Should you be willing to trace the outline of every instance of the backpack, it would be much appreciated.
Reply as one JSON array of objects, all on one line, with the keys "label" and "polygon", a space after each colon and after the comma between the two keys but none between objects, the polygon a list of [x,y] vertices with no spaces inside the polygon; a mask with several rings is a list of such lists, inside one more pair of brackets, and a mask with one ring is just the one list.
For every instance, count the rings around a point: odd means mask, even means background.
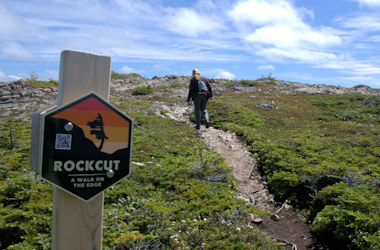
[{"label": "backpack", "polygon": [[204,81],[200,79],[199,81],[198,79],[198,92],[208,92],[207,86],[206,85]]}]

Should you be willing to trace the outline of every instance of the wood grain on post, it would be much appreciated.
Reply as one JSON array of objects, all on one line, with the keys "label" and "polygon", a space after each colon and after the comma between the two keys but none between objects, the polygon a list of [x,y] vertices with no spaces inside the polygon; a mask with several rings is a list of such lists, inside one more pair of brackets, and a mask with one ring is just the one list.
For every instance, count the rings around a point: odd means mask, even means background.
[{"label": "wood grain on post", "polygon": [[[53,215],[52,238],[52,249],[61,250],[73,250],[102,249],[102,224],[104,196],[103,192],[88,202],[83,201],[64,191],[56,187],[53,187]],[[90,92],[94,92],[108,102],[109,97],[110,81],[111,58],[108,57],[73,51],[62,51],[61,56],[58,92],[58,107],[74,100]]]}]

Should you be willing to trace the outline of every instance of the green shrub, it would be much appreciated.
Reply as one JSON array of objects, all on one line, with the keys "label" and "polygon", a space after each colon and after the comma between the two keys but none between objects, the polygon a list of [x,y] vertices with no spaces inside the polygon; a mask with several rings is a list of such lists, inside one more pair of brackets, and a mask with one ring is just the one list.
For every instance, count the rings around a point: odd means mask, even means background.
[{"label": "green shrub", "polygon": [[273,81],[277,78],[271,74],[273,73],[270,73],[266,76],[262,75],[260,79],[262,80],[266,80]]},{"label": "green shrub", "polygon": [[136,78],[143,78],[142,76],[136,73],[124,74],[119,73],[114,71],[112,71],[111,74],[111,79],[124,79],[129,77]]},{"label": "green shrub", "polygon": [[[267,177],[270,190],[279,201],[289,200],[294,206],[310,209],[310,219],[314,233],[323,241],[334,249],[344,248],[359,249],[377,249],[379,244],[379,213],[373,209],[379,205],[379,192],[378,185],[380,166],[380,135],[378,125],[380,121],[378,97],[358,94],[348,94],[338,95],[320,94],[308,95],[303,93],[281,92],[268,86],[252,89],[255,93],[255,98],[251,98],[251,93],[238,93],[226,92],[209,104],[213,118],[213,126],[235,132],[244,138],[250,151],[258,156],[259,166]],[[271,101],[276,100],[277,109],[267,110],[254,106],[258,103]],[[250,123],[250,117],[256,117],[259,122],[255,122],[255,118]]]},{"label": "green shrub", "polygon": [[[0,181],[0,231],[5,237],[0,236],[0,245],[2,249],[9,247],[11,249],[17,249],[50,248],[51,213],[52,209],[51,198],[51,190],[50,185],[41,183],[34,173],[29,170],[30,160],[30,124],[23,122],[17,122],[10,120],[0,124],[0,138],[5,138],[4,143],[0,144],[1,151],[0,164],[0,172],[1,176]],[[10,140],[9,135],[9,128],[12,128],[12,135],[15,142],[13,148],[9,147]]]},{"label": "green shrub", "polygon": [[277,172],[279,171],[275,171],[268,179],[268,184],[278,200],[284,201],[287,199],[291,200],[289,201],[297,202],[297,194],[301,185],[301,178],[296,174],[288,172],[283,171]]},{"label": "green shrub", "polygon": [[139,78],[143,78],[140,74],[136,73],[131,73],[127,75],[131,76],[129,77]]},{"label": "green shrub", "polygon": [[259,86],[265,86],[266,82],[265,82],[258,80],[251,80],[243,79],[241,80],[226,80],[223,82],[223,86],[224,85],[231,87],[238,85],[246,86],[250,87]]},{"label": "green shrub", "polygon": [[132,90],[132,95],[148,95],[153,93],[154,91],[154,89],[149,85],[147,86],[140,86],[136,87],[133,89]]},{"label": "green shrub", "polygon": [[263,121],[258,114],[251,109],[239,104],[225,103],[223,99],[213,100],[213,101],[209,103],[208,107],[210,122],[217,127],[221,127],[225,124],[235,124],[241,127],[255,128],[263,126]]},{"label": "green shrub", "polygon": [[[235,197],[235,185],[230,167],[224,161],[221,156],[210,150],[204,142],[200,140],[193,127],[172,120],[130,111],[125,102],[144,107],[149,107],[139,101],[134,102],[125,98],[120,98],[114,100],[134,121],[131,176],[105,191],[103,225],[103,249],[173,249],[181,247],[198,248],[228,248],[279,249],[278,245],[254,228],[246,221],[247,213],[264,213],[240,200]],[[0,181],[0,243],[2,249],[51,249],[51,241],[52,190],[50,185],[42,181],[29,170],[30,158],[30,124],[21,122],[9,121],[0,124],[1,152],[0,165],[2,177]],[[16,143],[12,150],[9,146],[9,127],[13,128],[14,139]]]},{"label": "green shrub", "polygon": [[356,84],[353,88],[357,89],[358,88],[371,88],[369,86],[361,84],[357,85]]},{"label": "green shrub", "polygon": [[49,79],[49,81],[38,80],[34,79],[26,79],[26,81],[31,83],[33,88],[41,88],[52,87],[57,88],[58,86],[58,82],[57,80]]},{"label": "green shrub", "polygon": [[318,204],[318,209],[323,209],[315,215],[312,225],[312,229],[315,234],[319,236],[319,239],[324,241],[339,248],[343,245],[347,248],[368,249],[378,249],[380,245],[380,237],[379,233],[380,219],[380,212],[378,208],[380,204],[380,188],[374,188],[362,185],[355,187],[350,187],[343,183],[339,183],[328,187],[319,192],[315,198],[315,203]]}]

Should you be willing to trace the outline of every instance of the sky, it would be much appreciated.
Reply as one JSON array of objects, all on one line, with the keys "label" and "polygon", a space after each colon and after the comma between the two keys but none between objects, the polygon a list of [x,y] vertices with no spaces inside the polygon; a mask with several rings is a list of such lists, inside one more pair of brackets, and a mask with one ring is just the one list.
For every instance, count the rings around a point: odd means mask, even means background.
[{"label": "sky", "polygon": [[64,50],[72,50],[111,57],[112,70],[122,73],[137,73],[146,78],[169,75],[191,75],[192,68],[197,68],[205,77],[236,80],[247,79],[251,80],[270,75],[280,80],[314,84],[324,84],[351,87],[361,84],[380,89],[380,0],[185,0],[0,0],[0,81],[12,81],[22,78],[29,78],[36,73],[41,80],[53,79],[58,81],[59,73],[60,54]]}]

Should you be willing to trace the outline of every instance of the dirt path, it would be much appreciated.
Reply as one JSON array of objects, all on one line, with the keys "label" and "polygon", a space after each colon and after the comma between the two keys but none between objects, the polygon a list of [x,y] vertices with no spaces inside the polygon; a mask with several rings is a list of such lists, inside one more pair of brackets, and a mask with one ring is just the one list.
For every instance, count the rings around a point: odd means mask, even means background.
[{"label": "dirt path", "polygon": [[[254,206],[273,214],[281,208],[277,207],[272,195],[269,192],[265,182],[263,181],[255,159],[247,150],[243,140],[234,133],[218,130],[212,127],[208,128],[201,126],[200,135],[213,150],[223,156],[228,164],[234,168],[233,174],[237,182],[237,197],[250,203]],[[257,221],[255,225],[266,232],[268,236],[286,244],[286,249],[308,249],[312,242],[309,227],[301,221],[296,211],[286,204],[275,216],[264,216]],[[170,107],[171,113],[170,117],[177,120],[190,124],[189,117],[193,111],[192,107],[183,103],[174,107]]]},{"label": "dirt path", "polygon": [[228,164],[234,168],[233,174],[238,184],[237,189],[237,195],[239,198],[251,203],[257,207],[264,210],[270,211],[274,211],[274,201],[267,188],[261,179],[260,173],[257,167],[256,161],[252,158],[251,154],[247,151],[245,146],[241,139],[235,134],[228,132],[215,129],[211,127],[207,129],[202,126],[200,132],[201,136],[212,149],[223,156]]}]

